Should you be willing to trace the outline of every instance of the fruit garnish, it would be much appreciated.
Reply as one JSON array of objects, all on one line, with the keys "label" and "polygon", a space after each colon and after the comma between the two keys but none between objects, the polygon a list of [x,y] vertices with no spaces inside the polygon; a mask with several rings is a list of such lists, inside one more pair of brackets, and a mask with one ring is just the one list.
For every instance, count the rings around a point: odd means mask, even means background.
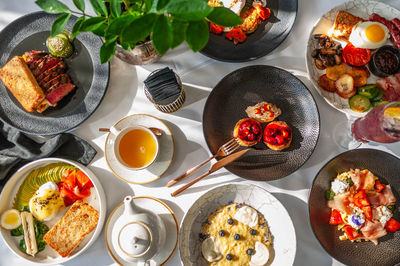
[{"label": "fruit garnish", "polygon": [[253,140],[255,139],[255,134],[253,133],[249,133],[247,136],[248,140],[252,141]]},{"label": "fruit garnish", "polygon": [[21,224],[21,220],[20,213],[18,210],[14,209],[10,209],[5,211],[1,214],[0,220],[0,224],[4,229],[11,230],[18,228]]},{"label": "fruit garnish", "polygon": [[284,138],[280,135],[279,135],[275,137],[277,141],[278,144],[280,144],[284,143]]},{"label": "fruit garnish", "polygon": [[269,117],[274,117],[274,113],[272,112],[270,112],[269,115]]},{"label": "fruit garnish", "polygon": [[384,115],[393,117],[395,119],[400,120],[400,107],[389,107],[385,109],[384,114]]},{"label": "fruit garnish", "polygon": [[265,104],[263,107],[263,108],[265,111],[269,111],[270,109],[270,105],[269,104]]},{"label": "fruit garnish", "polygon": [[251,129],[252,129],[253,133],[258,134],[259,134],[260,130],[260,129],[257,125],[253,125]]},{"label": "fruit garnish", "polygon": [[255,114],[260,114],[261,112],[262,111],[258,108],[255,109]]}]

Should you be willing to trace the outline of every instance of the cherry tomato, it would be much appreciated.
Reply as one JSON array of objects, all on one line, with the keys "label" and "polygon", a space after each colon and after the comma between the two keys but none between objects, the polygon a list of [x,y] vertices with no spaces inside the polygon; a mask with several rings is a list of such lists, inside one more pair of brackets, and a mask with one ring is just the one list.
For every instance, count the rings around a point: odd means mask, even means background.
[{"label": "cherry tomato", "polygon": [[343,223],[343,220],[339,211],[335,209],[333,209],[331,213],[331,215],[329,220],[329,224],[334,225],[338,225]]},{"label": "cherry tomato", "polygon": [[210,32],[217,34],[221,34],[224,30],[225,28],[222,26],[217,25],[213,23],[210,23]]},{"label": "cherry tomato", "polygon": [[395,232],[400,229],[400,223],[392,218],[386,223],[385,228],[388,232]]},{"label": "cherry tomato", "polygon": [[262,6],[260,5],[256,5],[255,7],[259,17],[264,20],[268,19],[270,17],[271,13],[270,9]]},{"label": "cherry tomato", "polygon": [[239,42],[244,42],[247,38],[246,34],[244,33],[242,29],[238,28],[234,28],[225,35],[229,40],[235,40]]},{"label": "cherry tomato", "polygon": [[351,240],[352,240],[356,239],[359,235],[359,234],[352,226],[348,225],[347,225],[343,227],[343,231],[344,230],[346,234],[348,239]]}]

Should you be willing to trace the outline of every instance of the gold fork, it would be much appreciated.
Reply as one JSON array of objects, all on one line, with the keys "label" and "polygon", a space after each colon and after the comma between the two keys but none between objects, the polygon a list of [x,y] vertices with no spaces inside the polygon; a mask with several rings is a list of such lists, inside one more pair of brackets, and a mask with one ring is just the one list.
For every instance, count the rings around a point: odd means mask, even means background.
[{"label": "gold fork", "polygon": [[200,164],[188,170],[184,173],[176,178],[172,180],[167,183],[167,187],[170,187],[177,183],[177,182],[181,180],[208,162],[217,157],[226,156],[231,154],[240,146],[236,139],[237,138],[232,138],[232,139],[225,143],[226,144],[221,145],[217,152],[216,151],[215,155],[206,160]]}]

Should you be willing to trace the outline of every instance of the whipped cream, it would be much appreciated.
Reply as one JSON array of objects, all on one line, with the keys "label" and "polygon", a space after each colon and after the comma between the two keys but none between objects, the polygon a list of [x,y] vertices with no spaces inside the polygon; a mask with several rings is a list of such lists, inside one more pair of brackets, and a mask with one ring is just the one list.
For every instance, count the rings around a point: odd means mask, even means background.
[{"label": "whipped cream", "polygon": [[248,206],[244,206],[238,210],[234,216],[234,219],[250,227],[256,227],[258,223],[258,214],[256,210]]},{"label": "whipped cream", "polygon": [[222,259],[222,254],[220,250],[221,249],[218,243],[215,238],[216,237],[211,236],[203,241],[202,244],[202,253],[204,258],[209,262],[214,262],[219,260]]},{"label": "whipped cream", "polygon": [[255,255],[252,256],[250,261],[249,266],[262,266],[266,265],[269,259],[269,250],[267,246],[262,243],[257,241],[255,244]]},{"label": "whipped cream", "polygon": [[331,181],[331,187],[332,191],[336,194],[344,193],[349,187],[349,184],[346,182],[342,180],[335,179],[332,183]]}]

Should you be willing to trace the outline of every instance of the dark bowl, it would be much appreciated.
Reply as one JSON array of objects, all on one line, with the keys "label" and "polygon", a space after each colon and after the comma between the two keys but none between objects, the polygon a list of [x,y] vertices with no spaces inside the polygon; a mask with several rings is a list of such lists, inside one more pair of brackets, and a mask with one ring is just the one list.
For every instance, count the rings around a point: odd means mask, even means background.
[{"label": "dark bowl", "polygon": [[[372,56],[372,58],[369,63],[369,68],[371,72],[375,75],[380,77],[384,77],[395,74],[400,71],[400,50],[393,46],[389,45],[385,45],[378,49]],[[393,66],[393,67],[392,71],[385,71],[382,67],[377,59],[378,55],[384,52],[388,52],[393,55],[393,60],[397,62],[397,66]],[[382,60],[386,63],[388,62],[387,57],[386,60]]]},{"label": "dark bowl", "polygon": [[[394,265],[400,263],[400,231],[393,233],[389,233],[385,236],[379,239],[379,244],[375,245],[371,242],[352,243],[351,241],[340,241],[339,236],[343,234],[337,230],[337,226],[329,225],[330,210],[326,205],[326,200],[323,193],[330,188],[330,183],[337,174],[352,169],[368,169],[377,176],[378,176],[383,183],[390,184],[397,199],[399,199],[400,183],[400,159],[388,153],[373,149],[357,149],[345,152],[335,157],[325,164],[315,177],[311,190],[309,200],[309,213],[311,225],[315,236],[323,247],[332,257],[341,262],[348,265]],[[398,210],[394,214],[394,219],[399,220],[400,214]],[[399,200],[396,203],[397,210],[399,207]]]}]

